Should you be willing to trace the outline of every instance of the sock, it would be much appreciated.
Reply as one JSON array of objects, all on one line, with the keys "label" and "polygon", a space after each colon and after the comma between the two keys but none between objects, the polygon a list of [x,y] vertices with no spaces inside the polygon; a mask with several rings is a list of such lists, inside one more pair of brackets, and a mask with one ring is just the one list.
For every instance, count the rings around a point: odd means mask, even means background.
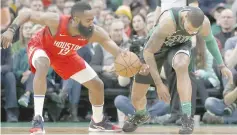
[{"label": "sock", "polygon": [[42,116],[43,119],[42,113],[43,111],[44,101],[45,95],[34,95],[34,114],[35,116],[38,115]]},{"label": "sock", "polygon": [[147,112],[147,110],[145,109],[141,110],[140,110],[136,112],[136,114],[141,115],[145,115]]},{"label": "sock", "polygon": [[187,114],[189,117],[191,114],[192,106],[191,102],[182,102],[181,105],[182,110],[183,114]]},{"label": "sock", "polygon": [[92,117],[95,123],[98,123],[102,121],[103,119],[103,105],[92,105],[93,116]]}]

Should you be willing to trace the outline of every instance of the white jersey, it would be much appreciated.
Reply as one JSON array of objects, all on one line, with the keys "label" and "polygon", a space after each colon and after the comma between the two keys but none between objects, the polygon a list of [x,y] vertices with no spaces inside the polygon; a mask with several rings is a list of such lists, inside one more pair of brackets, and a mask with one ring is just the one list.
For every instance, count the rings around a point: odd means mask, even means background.
[{"label": "white jersey", "polygon": [[173,7],[183,7],[187,5],[187,3],[186,5],[187,0],[161,0],[161,12],[164,12],[162,11],[167,10]]}]

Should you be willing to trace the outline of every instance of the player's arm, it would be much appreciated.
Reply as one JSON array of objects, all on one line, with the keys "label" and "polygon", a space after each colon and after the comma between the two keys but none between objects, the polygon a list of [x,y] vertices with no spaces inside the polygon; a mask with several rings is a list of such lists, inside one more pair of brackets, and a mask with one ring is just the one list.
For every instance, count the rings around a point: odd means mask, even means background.
[{"label": "player's arm", "polygon": [[216,60],[217,64],[221,67],[225,66],[224,65],[224,64],[220,51],[218,47],[218,45],[215,39],[215,38],[212,33],[211,28],[210,22],[208,18],[206,17],[205,17],[202,28],[201,29],[200,34],[203,38],[206,44],[207,48],[212,55]]},{"label": "player's arm", "polygon": [[158,71],[156,61],[154,55],[155,53],[159,51],[163,44],[167,36],[168,36],[174,32],[175,32],[175,25],[173,21],[169,11],[167,11],[167,12],[163,14],[159,22],[159,26],[155,29],[153,33],[149,39],[146,45],[143,53],[146,64],[150,66],[149,67],[150,73],[156,85],[160,85],[162,82],[161,78]]},{"label": "player's arm", "polygon": [[58,27],[59,23],[59,15],[55,13],[45,12],[34,11],[30,9],[22,9],[24,10],[20,11],[18,15],[13,22],[9,28],[9,30],[10,30],[15,33],[16,30],[23,24],[28,21],[33,21],[31,22],[35,23],[48,26],[50,29],[51,30]]},{"label": "player's arm", "polygon": [[95,26],[94,33],[90,40],[90,42],[97,42],[101,45],[102,45],[103,48],[110,53],[115,57],[122,52],[122,48],[121,50],[118,45],[111,39],[106,31],[102,28],[98,26]]}]

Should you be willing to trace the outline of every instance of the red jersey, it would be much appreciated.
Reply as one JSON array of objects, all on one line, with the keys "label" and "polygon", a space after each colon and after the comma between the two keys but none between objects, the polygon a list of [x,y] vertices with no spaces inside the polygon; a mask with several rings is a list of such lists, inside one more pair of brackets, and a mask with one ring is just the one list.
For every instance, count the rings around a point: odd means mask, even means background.
[{"label": "red jersey", "polygon": [[85,64],[83,59],[77,54],[77,50],[84,46],[88,43],[88,40],[80,36],[70,36],[68,32],[68,28],[69,24],[70,16],[66,16],[62,15],[61,17],[60,15],[60,22],[55,36],[52,36],[50,30],[47,26],[43,29],[33,36],[28,45],[28,53],[32,70],[34,72],[36,71],[32,65],[31,60],[34,52],[38,49],[45,51],[49,58],[50,59],[50,63],[53,68],[63,79],[67,79],[75,73],[85,68]]}]

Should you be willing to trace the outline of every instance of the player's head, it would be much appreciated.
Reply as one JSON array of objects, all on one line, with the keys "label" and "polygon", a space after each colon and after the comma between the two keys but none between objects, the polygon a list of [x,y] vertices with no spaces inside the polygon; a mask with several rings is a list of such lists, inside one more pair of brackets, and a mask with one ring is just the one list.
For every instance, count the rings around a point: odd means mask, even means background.
[{"label": "player's head", "polygon": [[93,22],[95,13],[94,11],[88,3],[83,1],[79,1],[72,6],[71,13],[73,24],[73,25],[77,26],[78,30],[82,36],[87,37],[87,38],[91,36],[93,32]]},{"label": "player's head", "polygon": [[192,7],[188,7],[188,11],[186,15],[183,24],[184,22],[183,26],[184,24],[184,28],[189,34],[193,35],[196,35],[198,32],[203,23],[204,19],[204,17],[205,17],[203,12],[200,8]]}]

